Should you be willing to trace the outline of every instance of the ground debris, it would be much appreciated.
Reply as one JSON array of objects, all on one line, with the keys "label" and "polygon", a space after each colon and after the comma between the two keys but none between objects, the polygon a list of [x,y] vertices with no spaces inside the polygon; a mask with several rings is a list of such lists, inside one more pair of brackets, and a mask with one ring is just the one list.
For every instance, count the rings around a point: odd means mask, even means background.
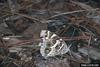
[{"label": "ground debris", "polygon": [[100,0],[0,0],[0,67],[80,67],[80,63],[99,63],[100,61]]}]

